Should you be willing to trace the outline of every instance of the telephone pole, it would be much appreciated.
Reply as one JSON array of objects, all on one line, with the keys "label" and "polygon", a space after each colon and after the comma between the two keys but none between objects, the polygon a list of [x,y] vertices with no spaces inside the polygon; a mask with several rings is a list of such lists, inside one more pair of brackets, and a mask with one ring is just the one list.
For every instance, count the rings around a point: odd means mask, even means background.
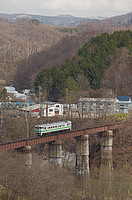
[{"label": "telephone pole", "polygon": [[39,87],[39,105],[41,102],[41,88],[42,90],[41,86],[37,86]]}]

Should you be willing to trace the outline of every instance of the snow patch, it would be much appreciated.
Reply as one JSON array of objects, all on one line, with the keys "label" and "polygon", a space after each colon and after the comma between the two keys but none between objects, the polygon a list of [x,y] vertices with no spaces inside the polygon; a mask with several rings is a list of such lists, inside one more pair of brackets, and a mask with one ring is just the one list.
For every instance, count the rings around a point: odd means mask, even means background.
[{"label": "snow patch", "polygon": [[26,92],[24,94],[20,93],[17,91],[16,90],[13,86],[7,86],[4,88],[8,91],[6,92],[9,93],[14,94],[14,95],[16,98],[26,100],[27,97]]}]

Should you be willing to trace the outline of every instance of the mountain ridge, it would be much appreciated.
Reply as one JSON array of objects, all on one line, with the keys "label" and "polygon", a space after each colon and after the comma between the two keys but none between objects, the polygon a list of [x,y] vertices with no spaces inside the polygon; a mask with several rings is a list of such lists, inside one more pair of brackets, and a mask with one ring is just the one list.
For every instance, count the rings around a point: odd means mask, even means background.
[{"label": "mountain ridge", "polygon": [[63,14],[55,16],[51,16],[37,15],[23,13],[17,14],[8,14],[0,13],[0,17],[1,17],[8,20],[9,21],[14,22],[22,19],[37,20],[43,23],[43,24],[57,26],[79,26],[81,21],[83,20],[92,21],[98,21],[102,19],[101,17],[95,18],[89,18],[75,17],[71,15]]},{"label": "mountain ridge", "polygon": [[15,22],[23,19],[34,20],[40,21],[42,23],[46,25],[61,26],[80,26],[82,21],[93,22],[98,22],[102,21],[106,22],[108,21],[112,22],[117,25],[117,24],[124,25],[128,25],[132,24],[132,12],[128,13],[122,15],[119,15],[111,17],[102,17],[98,16],[88,17],[76,17],[69,14],[63,14],[55,16],[49,16],[33,14],[20,13],[8,14],[4,13],[0,13],[0,17],[6,19],[11,22]]}]

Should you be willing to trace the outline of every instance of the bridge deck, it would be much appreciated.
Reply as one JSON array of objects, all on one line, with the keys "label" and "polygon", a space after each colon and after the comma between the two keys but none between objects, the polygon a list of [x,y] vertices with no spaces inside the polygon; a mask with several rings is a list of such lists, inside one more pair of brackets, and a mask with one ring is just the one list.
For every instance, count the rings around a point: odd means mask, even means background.
[{"label": "bridge deck", "polygon": [[79,130],[72,131],[61,133],[46,135],[42,137],[28,138],[15,141],[8,142],[0,144],[0,151],[4,150],[15,149],[26,146],[31,145],[33,145],[43,143],[47,143],[51,141],[60,140],[71,138],[77,137],[83,135],[91,135],[95,134],[109,130],[114,130],[119,129],[123,127],[124,127],[124,123],[120,124],[115,124],[102,126],[90,128]]}]

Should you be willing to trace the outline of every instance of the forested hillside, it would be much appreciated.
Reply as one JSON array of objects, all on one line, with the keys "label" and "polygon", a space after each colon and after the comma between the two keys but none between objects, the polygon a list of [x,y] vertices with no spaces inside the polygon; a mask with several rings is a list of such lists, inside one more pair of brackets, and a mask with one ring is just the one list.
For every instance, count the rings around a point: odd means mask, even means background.
[{"label": "forested hillside", "polygon": [[71,60],[73,56],[77,54],[79,49],[83,47],[86,43],[90,41],[92,37],[98,36],[106,32],[110,34],[114,33],[115,31],[124,30],[132,30],[132,26],[123,27],[115,27],[108,23],[103,24],[101,23],[84,23],[81,28],[64,27],[58,29],[64,33],[68,33],[68,35],[66,35],[56,44],[51,46],[50,48],[40,52],[38,52],[25,59],[24,59],[17,65],[18,69],[15,75],[14,84],[18,89],[28,88],[32,88],[34,84],[34,81],[37,75],[40,71],[41,70],[45,68],[53,68],[51,67],[55,66],[58,68],[60,68],[66,60]]},{"label": "forested hillside", "polygon": [[[35,83],[35,90],[37,91],[39,86],[46,90],[48,99],[56,100],[65,96],[66,92],[66,87],[69,91],[86,90],[89,88],[98,89],[100,88],[101,82],[104,74],[111,64],[115,62],[119,56],[119,50],[122,52],[122,48],[126,48],[128,51],[124,54],[127,59],[127,61],[123,63],[118,62],[117,66],[121,64],[121,65],[125,66],[125,70],[129,71],[128,75],[132,75],[132,59],[131,55],[132,49],[132,31],[119,31],[112,34],[105,33],[99,36],[92,38],[91,42],[86,43],[78,52],[78,54],[72,58],[72,59],[69,63],[68,59],[65,63],[64,62],[59,70],[55,66],[50,69],[44,69],[40,71],[36,78]],[[127,77],[121,77],[120,81],[124,78],[129,82],[126,82],[128,88],[127,92],[131,93],[131,84],[132,78],[127,76]],[[123,75],[124,74],[117,74],[117,77]],[[110,82],[108,88],[112,88]],[[117,89],[113,84],[113,89],[115,90]],[[120,88],[119,93],[124,89]],[[110,74],[110,72],[107,76],[107,80]],[[102,83],[104,87],[106,83]],[[114,81],[110,79],[112,83]],[[115,73],[116,68],[113,72]]]},{"label": "forested hillside", "polygon": [[110,21],[116,24],[117,25],[127,25],[132,24],[132,12],[130,12],[130,13],[122,15],[111,17],[107,19],[104,20],[106,21]]},{"label": "forested hillside", "polygon": [[28,57],[28,56],[46,49],[50,47],[59,41],[65,34],[59,30],[54,27],[49,26],[45,25],[40,22],[36,20],[22,20],[15,22],[8,22],[7,20],[0,18],[0,83],[11,84],[13,83],[14,75],[16,72],[18,65],[19,61]]},{"label": "forested hillside", "polygon": [[90,41],[92,37],[98,36],[106,32],[111,34],[119,30],[132,30],[132,26],[115,26],[110,22],[101,21],[97,23],[98,22],[89,22],[83,21],[80,27],[56,27],[44,25],[40,21],[36,20],[31,20],[23,19],[19,21],[14,22],[10,22],[6,20],[1,18],[0,21],[0,47],[0,84],[1,88],[6,85],[14,84],[17,89],[29,88],[33,88],[34,82],[37,75],[42,69],[51,68],[55,66],[60,69],[66,60],[71,61],[73,56],[77,55],[79,49],[81,49],[86,43]]}]

